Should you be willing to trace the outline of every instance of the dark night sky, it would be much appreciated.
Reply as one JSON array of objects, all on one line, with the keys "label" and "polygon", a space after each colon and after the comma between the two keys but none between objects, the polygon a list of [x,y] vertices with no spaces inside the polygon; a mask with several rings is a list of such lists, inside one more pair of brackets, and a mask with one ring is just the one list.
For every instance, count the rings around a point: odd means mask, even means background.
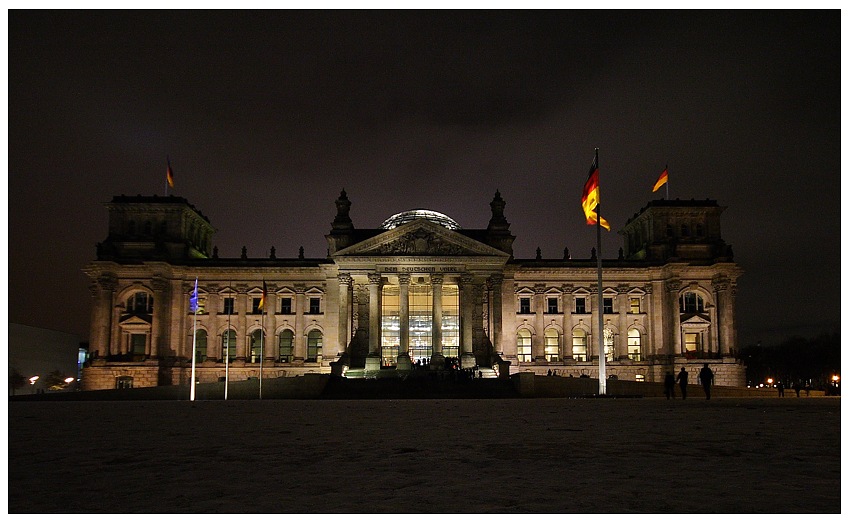
[{"label": "dark night sky", "polygon": [[[163,194],[167,155],[176,174],[174,194],[188,198],[219,230],[213,240],[222,257],[237,257],[245,244],[249,257],[265,257],[273,244],[279,257],[295,257],[303,244],[306,257],[324,257],[337,194],[345,187],[356,227],[373,228],[394,212],[423,207],[445,212],[467,228],[486,228],[494,191],[501,190],[515,239],[514,256],[560,258],[566,245],[575,258],[588,258],[596,240],[594,227],[585,226],[579,200],[595,146],[600,149],[602,212],[616,230],[658,194],[650,190],[665,164],[670,164],[670,197],[714,199],[724,206],[723,233],[745,273],[738,288],[739,344],[776,342],[792,334],[814,335],[840,325],[840,81],[841,14],[836,11],[784,11],[276,12],[100,12],[8,11],[8,221],[9,321],[74,333],[88,340],[90,297],[82,268],[95,257],[95,244],[107,237],[107,203],[114,195]],[[623,239],[614,232],[604,234],[603,257],[615,257]]]}]

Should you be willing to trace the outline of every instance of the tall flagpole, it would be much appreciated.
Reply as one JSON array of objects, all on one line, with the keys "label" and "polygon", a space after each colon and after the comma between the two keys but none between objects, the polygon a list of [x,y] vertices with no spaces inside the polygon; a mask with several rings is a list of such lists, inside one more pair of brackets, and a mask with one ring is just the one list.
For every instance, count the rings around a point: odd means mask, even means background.
[{"label": "tall flagpole", "polygon": [[265,334],[264,327],[265,307],[265,303],[263,303],[263,310],[261,313],[261,341],[260,364],[259,387],[259,399],[262,399],[262,390],[263,370],[264,348],[264,342]]},{"label": "tall flagpole", "polygon": [[196,279],[195,288],[192,295],[195,300],[190,299],[190,305],[194,309],[193,330],[192,356],[191,371],[190,401],[195,401],[196,381],[196,354],[197,314],[198,310],[197,299],[197,277]]},{"label": "tall flagpole", "polygon": [[[597,176],[597,204],[596,208],[597,218],[597,274],[598,308],[599,364],[599,395],[606,395],[606,376],[605,363],[606,355],[604,352],[604,307],[602,281],[602,259],[601,236],[601,183]],[[595,157],[597,168],[599,170],[598,151],[598,147],[595,150]]]},{"label": "tall flagpole", "polygon": [[666,198],[669,202],[669,184],[670,186],[669,177],[669,169],[668,165],[665,165],[665,170],[667,173],[667,180],[665,183],[666,194]]},{"label": "tall flagpole", "polygon": [[[226,370],[225,375],[224,400],[228,400],[229,372],[229,361],[231,354],[231,349],[229,341],[230,340],[231,324],[231,307],[227,307],[228,316],[227,337],[225,346],[226,346],[225,366]],[[232,281],[228,284],[228,290],[232,285]]]}]

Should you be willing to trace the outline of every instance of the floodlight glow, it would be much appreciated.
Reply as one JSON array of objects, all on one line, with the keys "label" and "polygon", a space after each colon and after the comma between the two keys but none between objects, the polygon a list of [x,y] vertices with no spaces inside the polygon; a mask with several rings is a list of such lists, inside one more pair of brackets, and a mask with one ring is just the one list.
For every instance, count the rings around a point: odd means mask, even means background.
[{"label": "floodlight glow", "polygon": [[67,384],[69,384],[75,380],[74,377],[69,377],[64,380],[64,382]]},{"label": "floodlight glow", "polygon": [[32,385],[36,384],[35,383],[39,378],[39,376],[37,375],[29,378],[30,384]]}]

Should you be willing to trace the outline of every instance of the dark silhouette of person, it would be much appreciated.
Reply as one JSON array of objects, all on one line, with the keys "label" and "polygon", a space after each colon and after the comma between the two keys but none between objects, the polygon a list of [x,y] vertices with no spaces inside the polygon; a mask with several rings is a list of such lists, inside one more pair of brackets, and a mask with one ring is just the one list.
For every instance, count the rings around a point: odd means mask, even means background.
[{"label": "dark silhouette of person", "polygon": [[785,387],[783,383],[781,381],[777,383],[777,388],[779,397],[784,397],[784,391]]},{"label": "dark silhouette of person", "polygon": [[682,367],[676,378],[676,380],[679,384],[682,395],[683,400],[686,399],[687,391],[688,377],[688,373],[684,367]]},{"label": "dark silhouette of person", "polygon": [[793,388],[796,394],[796,397],[800,398],[800,392],[802,388],[800,383],[799,381],[795,381]]},{"label": "dark silhouette of person", "polygon": [[667,399],[674,398],[675,396],[674,390],[675,386],[675,378],[672,372],[668,371],[665,376],[664,385],[664,392]]},{"label": "dark silhouette of person", "polygon": [[699,376],[700,382],[701,382],[706,396],[706,400],[710,399],[711,390],[711,386],[714,380],[714,374],[709,367],[708,363],[705,363],[703,368],[700,371]]}]

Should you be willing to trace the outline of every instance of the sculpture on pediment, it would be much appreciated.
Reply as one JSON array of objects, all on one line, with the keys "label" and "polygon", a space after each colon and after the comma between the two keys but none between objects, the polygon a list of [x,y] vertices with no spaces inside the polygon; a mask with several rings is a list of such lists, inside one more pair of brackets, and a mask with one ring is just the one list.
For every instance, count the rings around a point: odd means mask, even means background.
[{"label": "sculpture on pediment", "polygon": [[372,252],[380,254],[410,254],[453,255],[462,255],[466,252],[461,246],[448,242],[438,236],[433,232],[422,229],[418,229],[393,240],[376,247]]}]

